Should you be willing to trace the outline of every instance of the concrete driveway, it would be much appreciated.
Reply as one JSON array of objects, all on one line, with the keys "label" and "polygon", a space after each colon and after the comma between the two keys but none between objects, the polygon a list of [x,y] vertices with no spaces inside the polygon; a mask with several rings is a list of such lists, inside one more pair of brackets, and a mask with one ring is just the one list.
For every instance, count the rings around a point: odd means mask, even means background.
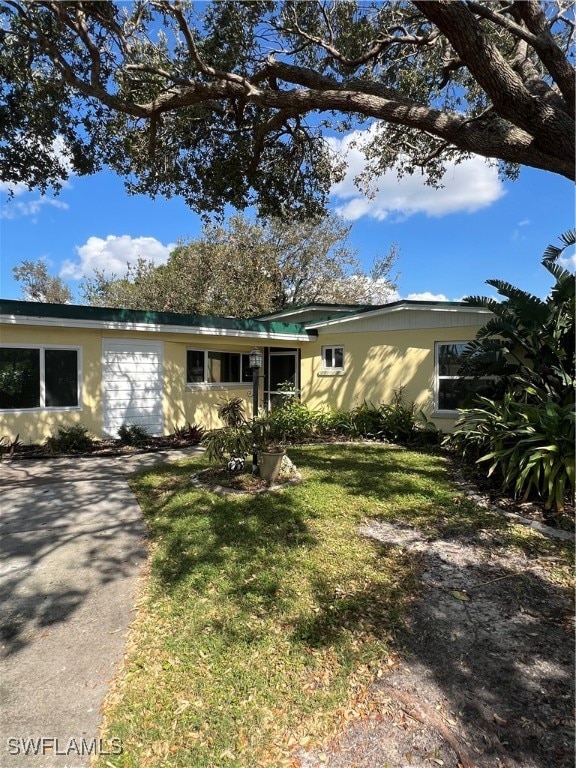
[{"label": "concrete driveway", "polygon": [[89,755],[97,750],[112,754],[121,748],[120,742],[98,743],[102,701],[123,657],[127,630],[133,617],[139,572],[146,558],[145,527],[140,508],[127,483],[127,476],[139,468],[198,452],[194,449],[133,457],[76,459],[18,460],[0,463],[0,766],[72,768],[89,765]]}]

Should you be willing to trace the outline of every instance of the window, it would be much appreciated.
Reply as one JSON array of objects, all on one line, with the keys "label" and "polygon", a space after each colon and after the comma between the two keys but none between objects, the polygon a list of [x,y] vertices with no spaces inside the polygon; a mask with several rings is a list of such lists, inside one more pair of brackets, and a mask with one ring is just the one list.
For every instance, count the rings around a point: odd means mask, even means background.
[{"label": "window", "polygon": [[68,348],[50,348],[38,347],[32,348],[2,347],[0,351],[0,409],[19,410],[41,408],[79,408],[79,350]]},{"label": "window", "polygon": [[187,384],[239,384],[252,382],[252,371],[249,360],[249,354],[234,352],[221,352],[202,350],[187,350]]},{"label": "window", "polygon": [[436,343],[436,377],[435,410],[453,412],[468,406],[472,395],[479,394],[490,396],[494,395],[497,381],[496,377],[474,378],[459,375],[459,371],[462,364],[462,354],[467,345],[467,342]]},{"label": "window", "polygon": [[322,349],[322,370],[328,372],[332,371],[337,372],[344,370],[344,350],[343,346],[324,346]]}]

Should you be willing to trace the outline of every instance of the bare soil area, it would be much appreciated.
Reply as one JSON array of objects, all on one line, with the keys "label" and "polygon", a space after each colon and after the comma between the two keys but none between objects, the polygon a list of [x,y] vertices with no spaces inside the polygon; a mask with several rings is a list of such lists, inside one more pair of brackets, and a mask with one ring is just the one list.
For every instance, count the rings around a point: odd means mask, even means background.
[{"label": "bare soil area", "polygon": [[475,536],[428,540],[423,533],[406,526],[375,522],[364,525],[359,533],[390,547],[400,547],[423,558],[423,588],[400,642],[408,650],[404,660],[374,683],[368,694],[373,701],[369,718],[352,720],[338,737],[318,750],[298,755],[302,768],[330,765],[335,768],[429,768],[436,765],[452,768],[566,768],[574,765],[574,635],[572,594],[563,575],[556,578],[555,555],[531,555],[505,545],[497,531],[484,530]]}]

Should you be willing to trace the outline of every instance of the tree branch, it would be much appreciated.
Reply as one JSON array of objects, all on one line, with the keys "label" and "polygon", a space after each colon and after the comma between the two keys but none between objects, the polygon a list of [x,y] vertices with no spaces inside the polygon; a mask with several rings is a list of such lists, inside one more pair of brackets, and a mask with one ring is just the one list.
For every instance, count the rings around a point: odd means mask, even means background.
[{"label": "tree branch", "polygon": [[[403,45],[410,44],[420,46],[431,45],[439,36],[438,30],[433,30],[430,34],[422,36],[408,34],[402,25],[394,25],[388,30],[388,34],[382,35],[368,43],[367,50],[355,58],[349,58],[343,55],[333,44],[333,33],[324,6],[320,5],[322,13],[329,30],[329,41],[305,31],[299,24],[296,12],[297,4],[295,4],[293,17],[294,29],[279,27],[279,31],[284,31],[298,36],[326,51],[335,60],[348,70],[356,70],[362,66],[376,59],[388,48],[392,45]],[[391,33],[399,30],[403,32],[402,37]]]},{"label": "tree branch", "polygon": [[489,37],[484,34],[474,14],[462,3],[449,0],[414,0],[414,4],[445,34],[458,54],[466,63],[468,69],[490,98],[498,113],[512,123],[533,136],[542,151],[553,141],[558,141],[563,153],[574,152],[567,138],[574,125],[567,111],[558,113],[545,100],[535,98]]},{"label": "tree branch", "polygon": [[537,41],[533,46],[556,83],[565,100],[567,113],[574,119],[576,103],[576,78],[574,70],[562,51],[556,43],[549,29],[546,18],[536,0],[526,0],[515,4],[515,7],[526,25],[534,35]]}]

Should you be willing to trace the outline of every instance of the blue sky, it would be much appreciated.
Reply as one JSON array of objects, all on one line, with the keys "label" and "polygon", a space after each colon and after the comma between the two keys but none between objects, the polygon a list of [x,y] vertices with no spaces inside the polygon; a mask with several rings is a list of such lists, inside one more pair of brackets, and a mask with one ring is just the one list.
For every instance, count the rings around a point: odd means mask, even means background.
[{"label": "blue sky", "polygon": [[[501,278],[544,298],[550,286],[548,275],[540,265],[543,250],[563,232],[574,225],[574,187],[567,179],[525,167],[516,182],[498,180],[497,171],[476,157],[448,169],[441,191],[425,186],[419,175],[398,182],[394,172],[374,181],[370,198],[356,189],[352,179],[362,170],[364,161],[351,136],[331,140],[334,150],[348,153],[349,171],[346,179],[332,190],[331,207],[352,223],[350,240],[367,268],[375,255],[384,254],[394,242],[400,250],[398,297],[458,300],[468,294],[494,295],[495,291],[484,283],[487,278]],[[92,177],[71,177],[58,197],[17,188],[14,198],[7,200],[6,185],[0,184],[2,199],[0,226],[0,295],[5,298],[21,298],[20,285],[13,280],[12,268],[24,260],[45,259],[51,272],[65,278],[78,298],[79,279],[96,268],[119,274],[140,255],[162,263],[177,240],[198,237],[202,222],[178,199],[167,200],[128,196],[120,179],[107,171]],[[566,264],[573,268],[576,261],[573,254],[567,254]]]}]

